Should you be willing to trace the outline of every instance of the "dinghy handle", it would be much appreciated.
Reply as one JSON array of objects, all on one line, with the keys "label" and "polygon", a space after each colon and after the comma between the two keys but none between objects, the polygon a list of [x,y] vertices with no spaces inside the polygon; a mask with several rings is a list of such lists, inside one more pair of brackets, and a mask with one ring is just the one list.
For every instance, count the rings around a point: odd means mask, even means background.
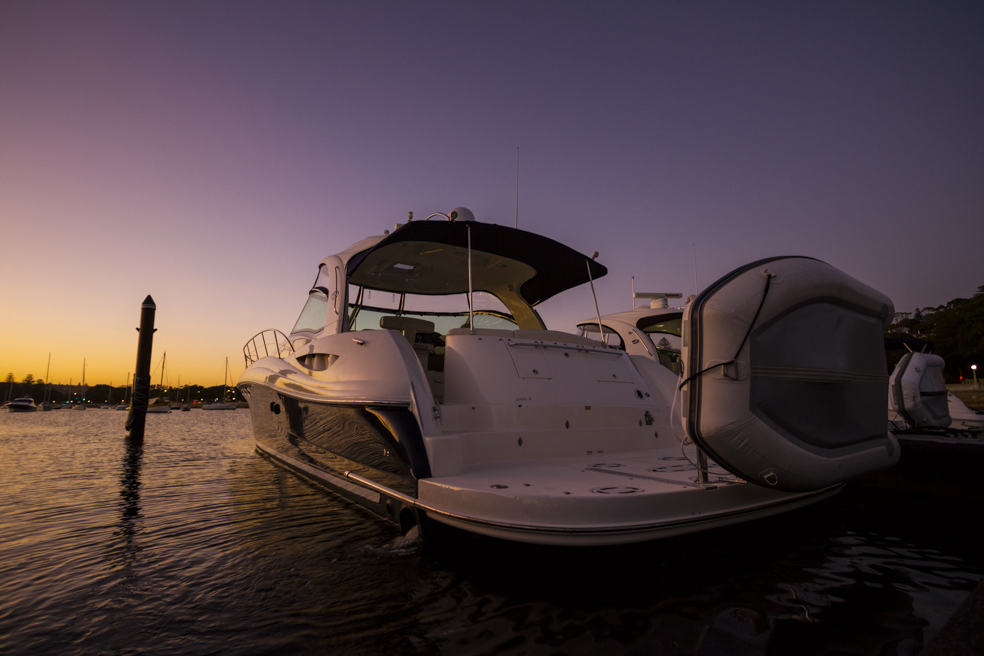
[{"label": "dinghy handle", "polygon": [[776,277],[775,273],[768,269],[762,271],[766,278],[766,283],[760,304],[753,318],[743,339],[734,356],[730,361],[717,363],[693,374],[684,379],[680,384],[678,389],[680,389],[691,380],[705,373],[718,367],[726,367],[737,362],[737,358],[747,341],[764,304],[770,288],[772,278]]}]

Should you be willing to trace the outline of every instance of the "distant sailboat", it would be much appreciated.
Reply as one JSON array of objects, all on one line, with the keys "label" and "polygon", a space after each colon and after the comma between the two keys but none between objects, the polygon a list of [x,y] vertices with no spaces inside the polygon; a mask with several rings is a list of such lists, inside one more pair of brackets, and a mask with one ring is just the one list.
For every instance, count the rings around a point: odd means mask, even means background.
[{"label": "distant sailboat", "polygon": [[78,410],[86,410],[85,395],[85,374],[86,362],[84,358],[83,365],[83,371],[81,387],[82,389],[81,395],[81,400],[73,406],[73,409]]},{"label": "distant sailboat", "polygon": [[[158,397],[151,399],[147,407],[147,413],[170,413],[171,410],[169,401],[164,396],[158,396]],[[164,371],[166,356],[166,351],[163,355],[161,363],[161,381],[159,389],[159,393],[161,393],[163,389],[164,377]]]},{"label": "distant sailboat", "polygon": [[227,398],[226,399],[228,374],[229,373],[228,358],[226,358],[225,363],[224,379],[222,391],[222,400],[217,400],[216,402],[203,406],[203,410],[235,410],[238,406]]},{"label": "distant sailboat", "polygon": [[48,411],[52,410],[53,406],[50,399],[51,389],[51,385],[49,377],[50,375],[50,360],[51,354],[49,354],[47,369],[45,379],[46,386],[45,391],[44,399],[41,405],[39,406],[41,411]]},{"label": "distant sailboat", "polygon": [[128,404],[128,400],[127,396],[129,391],[130,383],[130,374],[128,371],[127,378],[127,382],[126,387],[124,393],[124,402],[116,406],[114,410],[122,410],[124,411],[129,409]]}]

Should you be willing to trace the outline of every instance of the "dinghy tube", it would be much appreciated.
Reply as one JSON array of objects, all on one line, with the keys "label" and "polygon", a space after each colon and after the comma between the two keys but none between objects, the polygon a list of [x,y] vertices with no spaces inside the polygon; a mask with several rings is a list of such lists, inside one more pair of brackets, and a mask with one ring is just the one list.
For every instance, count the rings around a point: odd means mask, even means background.
[{"label": "dinghy tube", "polygon": [[947,390],[943,376],[944,360],[938,355],[910,352],[903,356],[894,370],[889,382],[891,408],[901,415],[910,428],[947,428],[951,423],[951,417],[949,413]]},{"label": "dinghy tube", "polygon": [[888,380],[883,333],[894,315],[893,303],[884,295],[823,262],[807,257],[777,257],[754,262],[731,272],[704,290],[686,308],[683,319],[681,405],[686,435],[719,464],[740,478],[766,487],[793,492],[822,489],[863,474],[891,467],[899,460],[898,442],[887,430],[885,413]]}]

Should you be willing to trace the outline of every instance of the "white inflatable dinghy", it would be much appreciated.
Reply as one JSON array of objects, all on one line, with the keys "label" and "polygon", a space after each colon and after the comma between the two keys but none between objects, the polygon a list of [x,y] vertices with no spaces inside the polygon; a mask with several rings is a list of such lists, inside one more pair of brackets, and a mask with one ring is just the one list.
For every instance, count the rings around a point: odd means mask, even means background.
[{"label": "white inflatable dinghy", "polygon": [[893,372],[889,382],[891,408],[904,419],[909,428],[947,428],[951,423],[948,405],[948,394],[943,375],[944,359],[937,355],[915,352],[910,352],[903,356]]},{"label": "white inflatable dinghy", "polygon": [[782,491],[817,490],[869,472],[892,467],[899,459],[898,441],[888,433],[883,409],[887,401],[887,377],[883,332],[893,316],[893,303],[884,295],[823,262],[806,257],[781,257],[761,260],[739,268],[708,287],[687,306],[683,318],[681,405],[686,435],[732,473],[751,482]]}]

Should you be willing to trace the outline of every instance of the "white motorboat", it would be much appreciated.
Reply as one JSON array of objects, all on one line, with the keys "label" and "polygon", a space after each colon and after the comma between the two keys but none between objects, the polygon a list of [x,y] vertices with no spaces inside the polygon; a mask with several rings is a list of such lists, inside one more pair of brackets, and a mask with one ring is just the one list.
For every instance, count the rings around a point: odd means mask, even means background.
[{"label": "white motorboat", "polygon": [[[682,324],[685,307],[669,307],[669,300],[683,298],[681,293],[633,293],[633,310],[583,320],[577,324],[578,333],[582,336],[603,342],[609,346],[626,352],[631,355],[642,356],[656,361],[677,375],[681,373],[683,366],[681,359],[682,343]],[[647,301],[648,305],[636,306],[639,298]],[[693,296],[687,302],[693,301]]]},{"label": "white motorboat", "polygon": [[[633,542],[702,530],[780,513],[835,494],[850,476],[891,466],[898,459],[897,442],[884,430],[885,361],[871,361],[863,344],[878,340],[893,308],[887,298],[823,264],[792,257],[739,271],[700,301],[682,357],[693,362],[678,409],[696,444],[681,446],[670,425],[681,377],[650,359],[585,337],[546,329],[534,307],[553,296],[607,274],[603,265],[551,239],[513,228],[477,222],[468,210],[460,207],[437,220],[409,221],[390,233],[369,238],[323,260],[298,321],[289,335],[272,330],[261,332],[244,346],[247,368],[237,384],[249,403],[257,448],[278,463],[401,525],[407,531],[431,521],[498,538],[555,545],[595,545]],[[719,475],[698,469],[697,445],[730,473]],[[834,360],[820,363],[801,356],[805,340]],[[719,367],[713,363],[720,350],[732,351]],[[760,316],[749,314],[768,295]],[[815,323],[828,328],[826,336],[810,329]]]},{"label": "white motorboat", "polygon": [[33,398],[29,397],[23,397],[14,399],[5,404],[5,406],[9,412],[34,412],[38,410],[38,406],[34,402]]}]

